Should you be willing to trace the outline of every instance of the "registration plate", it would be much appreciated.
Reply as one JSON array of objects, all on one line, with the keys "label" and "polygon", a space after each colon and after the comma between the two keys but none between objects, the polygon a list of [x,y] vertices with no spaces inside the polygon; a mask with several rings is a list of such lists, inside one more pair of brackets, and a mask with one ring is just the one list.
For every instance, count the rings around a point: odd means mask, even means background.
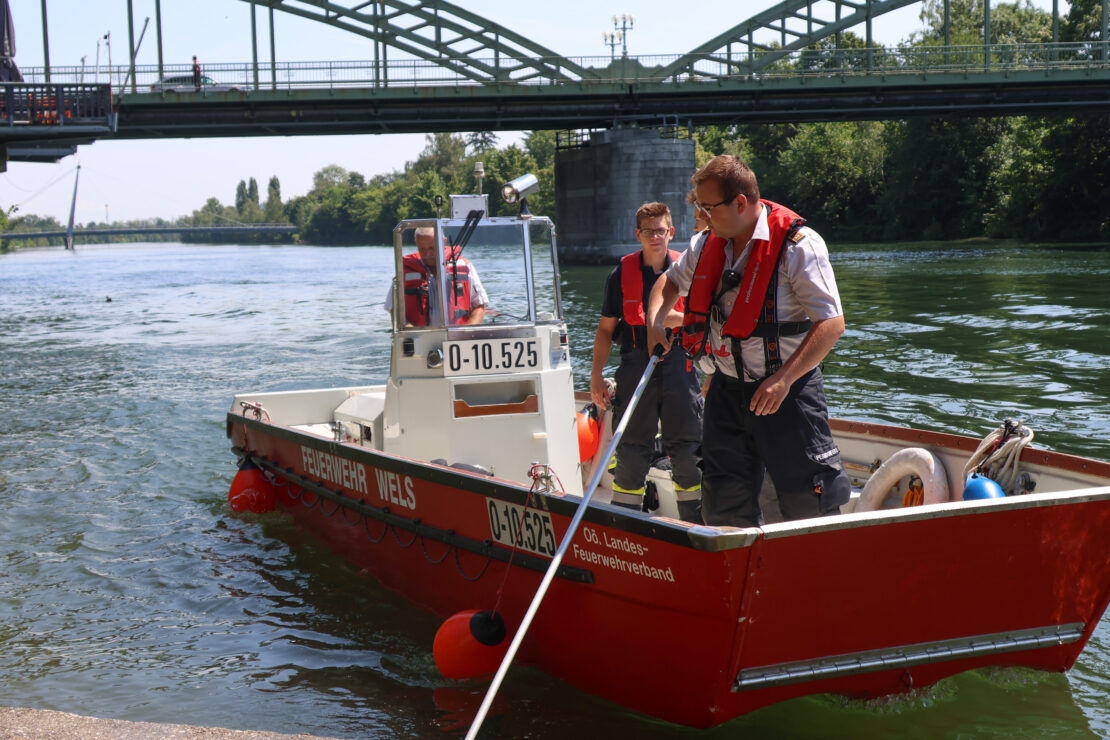
[{"label": "registration plate", "polygon": [[538,339],[522,339],[462,340],[444,342],[444,359],[445,375],[500,373],[519,371],[538,370],[541,364]]},{"label": "registration plate", "polygon": [[550,516],[547,512],[531,508],[526,510],[521,506],[495,499],[487,498],[487,510],[489,515],[491,536],[494,541],[506,546],[528,551],[541,556],[553,557],[557,548],[557,544]]}]

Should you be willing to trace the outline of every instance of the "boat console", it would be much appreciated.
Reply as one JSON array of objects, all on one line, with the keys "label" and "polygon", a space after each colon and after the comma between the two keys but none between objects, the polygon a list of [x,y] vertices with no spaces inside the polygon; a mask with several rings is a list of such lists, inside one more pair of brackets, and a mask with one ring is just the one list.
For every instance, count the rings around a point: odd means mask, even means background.
[{"label": "boat console", "polygon": [[[449,218],[403,220],[394,231],[393,335],[390,379],[385,389],[380,426],[380,449],[386,453],[486,472],[499,478],[530,484],[531,463],[548,464],[571,494],[581,494],[572,373],[560,296],[554,224],[544,217],[489,217],[485,196],[453,196]],[[438,246],[431,266],[421,262],[415,239],[419,229],[426,243],[429,230]],[[483,287],[468,314],[466,295],[476,281]]]}]

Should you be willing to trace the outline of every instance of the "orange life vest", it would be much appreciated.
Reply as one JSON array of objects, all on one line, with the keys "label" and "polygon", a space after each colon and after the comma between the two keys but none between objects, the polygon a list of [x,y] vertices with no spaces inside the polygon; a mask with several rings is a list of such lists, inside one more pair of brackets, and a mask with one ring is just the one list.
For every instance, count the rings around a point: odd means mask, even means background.
[{"label": "orange life vest", "polygon": [[[459,255],[460,249],[456,247],[447,247],[445,251],[448,261],[444,270],[449,305],[448,324],[464,324],[471,312],[470,267],[469,261]],[[426,326],[428,322],[429,293],[428,284],[430,274],[418,252],[403,256],[404,291],[406,320],[415,326]]]},{"label": "orange life vest", "polygon": [[[623,318],[626,323],[632,326],[645,326],[645,315],[643,303],[644,286],[641,256],[643,251],[637,251],[624,256],[621,261],[621,278]],[[668,250],[668,255],[671,263],[680,258],[681,254],[673,250]],[[681,297],[675,307],[679,311],[684,310]]]},{"label": "orange life vest", "polygon": [[[761,199],[762,204],[770,210],[767,215],[769,239],[754,241],[740,284],[740,290],[731,312],[722,329],[722,336],[746,339],[753,334],[760,323],[775,325],[775,296],[767,290],[773,284],[777,285],[777,268],[782,249],[788,239],[799,240],[798,230],[806,221],[786,207]],[[716,293],[725,269],[725,247],[728,241],[710,232],[707,236],[696,266],[686,304],[682,338],[684,348],[694,356],[706,352],[710,330],[709,312],[715,302],[728,288]],[[791,322],[791,329],[803,326],[809,322]],[[788,333],[801,333],[793,331],[782,332],[775,330],[773,334]]]}]

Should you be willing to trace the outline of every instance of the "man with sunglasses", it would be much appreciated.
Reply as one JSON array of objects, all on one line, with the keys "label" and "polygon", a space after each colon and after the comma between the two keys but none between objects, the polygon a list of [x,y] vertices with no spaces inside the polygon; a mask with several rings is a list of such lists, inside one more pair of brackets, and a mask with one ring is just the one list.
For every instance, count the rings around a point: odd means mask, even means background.
[{"label": "man with sunglasses", "polygon": [[654,285],[648,306],[648,345],[661,344],[675,355],[665,329],[679,295],[686,295],[682,339],[687,354],[711,356],[717,367],[706,396],[702,440],[704,521],[709,525],[760,526],[764,520],[758,500],[765,473],[770,475],[785,520],[837,514],[850,495],[850,486],[829,427],[820,364],[844,330],[843,313],[825,242],[797,214],[778,204],[761,200],[755,175],[739,158],[724,154],[711,160],[693,176],[697,206],[708,215],[711,231],[680,257]]},{"label": "man with sunglasses", "polygon": [[[701,478],[696,452],[700,440],[702,399],[692,364],[678,352],[659,362],[627,425],[616,455],[612,487],[614,504],[645,511],[646,478],[655,456],[656,434],[661,431],[663,453],[669,455],[679,514],[683,520],[700,523]],[[600,322],[595,337],[591,376],[591,395],[595,404],[604,409],[610,400],[601,374],[615,340],[620,344],[620,363],[617,369],[613,427],[617,424],[649,361],[645,312],[646,300],[657,279],[680,254],[668,249],[674,230],[668,206],[655,202],[642,205],[636,213],[636,236],[642,248],[625,256],[606,281]],[[681,310],[671,310],[662,320],[666,327],[677,328],[682,324]]]}]

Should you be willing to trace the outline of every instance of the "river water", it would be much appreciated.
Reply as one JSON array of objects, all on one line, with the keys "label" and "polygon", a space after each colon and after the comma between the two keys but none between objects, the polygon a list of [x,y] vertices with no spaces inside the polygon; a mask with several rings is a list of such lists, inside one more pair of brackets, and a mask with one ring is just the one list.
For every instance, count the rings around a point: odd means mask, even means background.
[{"label": "river water", "polygon": [[[459,738],[485,687],[439,678],[429,649],[439,621],[378,586],[278,515],[235,515],[225,504],[234,469],[223,417],[235,391],[292,389],[382,382],[388,370],[388,322],[381,305],[392,263],[386,248],[253,247],[137,244],[19,251],[0,259],[0,706],[52,709],[94,716],[360,738]],[[1041,446],[1110,460],[1110,250],[980,244],[917,244],[894,246],[833,246],[833,258],[849,328],[824,366],[831,410],[837,416],[983,436],[1007,417],[1024,419]],[[1104,618],[1074,669],[1067,675],[1012,670],[971,672],[906,696],[863,702],[825,696],[796,699],[701,732],[659,723],[584,694],[530,668],[511,670],[483,738],[723,738],[786,737],[1037,738],[1110,737],[1110,623]],[[578,388],[587,387],[589,356],[606,267],[564,267],[562,276]]]}]

